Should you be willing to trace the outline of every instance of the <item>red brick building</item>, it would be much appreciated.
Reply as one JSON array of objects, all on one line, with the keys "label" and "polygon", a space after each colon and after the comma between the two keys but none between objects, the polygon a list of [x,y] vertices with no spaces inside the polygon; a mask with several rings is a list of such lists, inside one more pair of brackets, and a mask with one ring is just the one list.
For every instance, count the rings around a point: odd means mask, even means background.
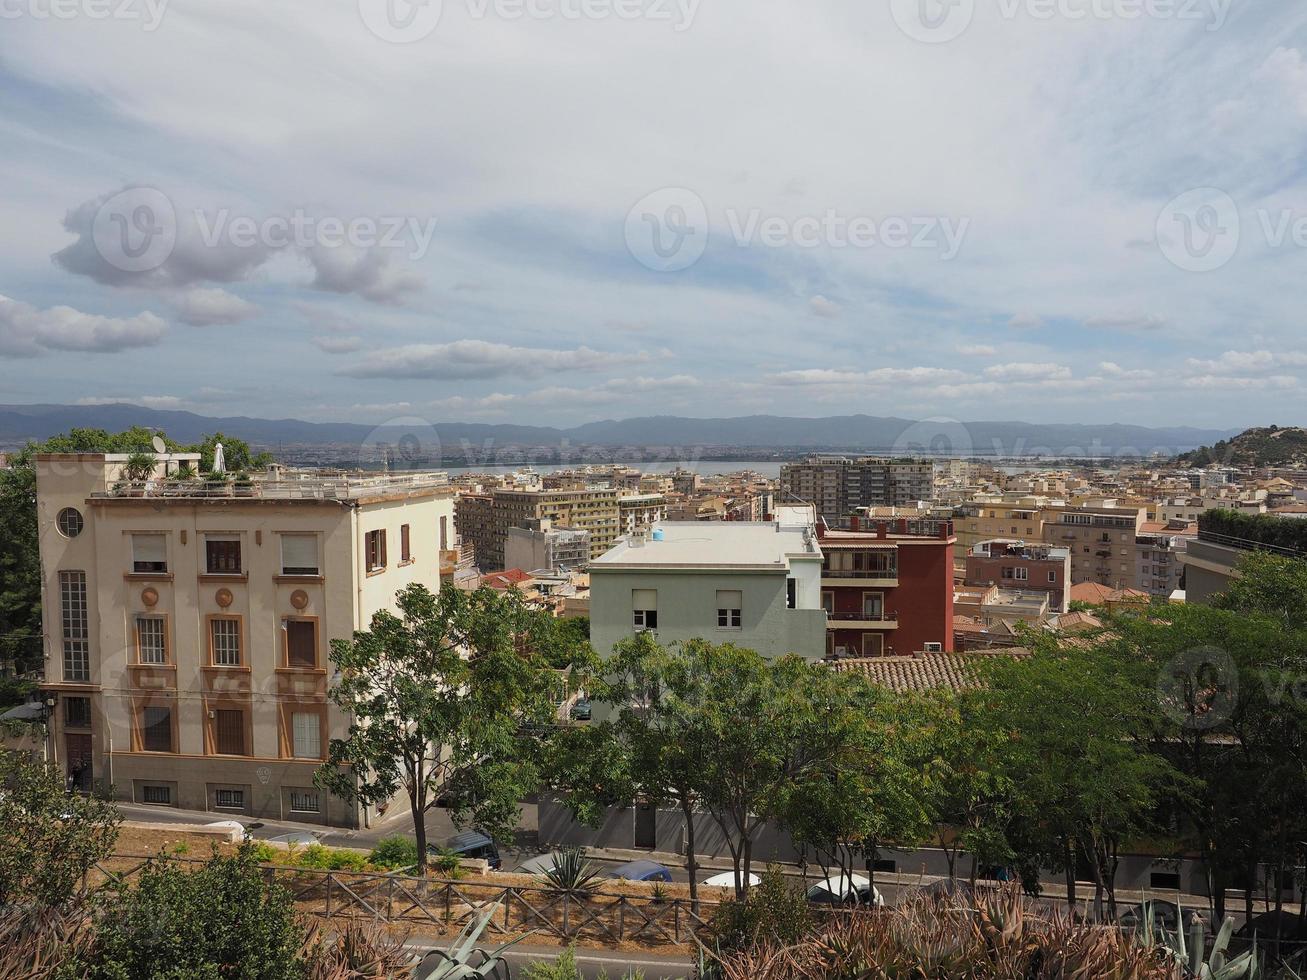
[{"label": "red brick building", "polygon": [[953,554],[956,541],[951,521],[914,519],[869,520],[861,525],[855,517],[850,530],[829,530],[819,522],[819,541],[824,557],[821,586],[823,604],[828,614],[827,656],[837,658],[906,655],[929,650],[953,651]]},{"label": "red brick building", "polygon": [[966,558],[965,582],[966,586],[996,586],[1000,588],[1049,592],[1050,608],[1055,612],[1068,612],[1072,571],[1070,548],[1010,539],[995,539],[979,543],[971,549]]}]

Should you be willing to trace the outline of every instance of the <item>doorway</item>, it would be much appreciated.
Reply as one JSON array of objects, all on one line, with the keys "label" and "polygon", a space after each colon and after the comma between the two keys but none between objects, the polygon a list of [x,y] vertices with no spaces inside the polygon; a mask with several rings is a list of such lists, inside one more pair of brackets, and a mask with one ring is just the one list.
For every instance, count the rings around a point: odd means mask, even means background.
[{"label": "doorway", "polygon": [[634,826],[634,848],[652,850],[656,848],[656,818],[657,812],[654,805],[642,802],[637,804],[636,808]]}]

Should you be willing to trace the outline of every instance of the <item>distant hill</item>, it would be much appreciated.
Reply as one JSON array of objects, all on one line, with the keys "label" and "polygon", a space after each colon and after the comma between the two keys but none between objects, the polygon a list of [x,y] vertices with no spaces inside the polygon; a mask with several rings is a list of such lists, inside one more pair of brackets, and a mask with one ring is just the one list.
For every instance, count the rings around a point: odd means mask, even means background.
[{"label": "distant hill", "polygon": [[242,416],[214,418],[188,412],[151,409],[132,405],[76,406],[52,405],[0,405],[0,447],[20,445],[31,439],[43,439],[77,426],[121,430],[133,425],[157,427],[183,443],[217,430],[261,446],[345,446],[394,441],[418,427],[424,441],[432,429],[449,457],[490,447],[670,447],[691,454],[702,447],[803,451],[821,449],[903,454],[1093,456],[1118,452],[1179,454],[1229,438],[1234,432],[1183,427],[1153,428],[1130,425],[1070,425],[1015,422],[938,422],[859,415],[819,418],[764,416],[709,419],[654,417],[599,421],[567,429],[538,426],[454,422],[384,427],[352,423],[260,419]]},{"label": "distant hill", "polygon": [[1249,429],[1227,440],[1222,440],[1183,455],[1179,462],[1193,466],[1224,465],[1242,467],[1290,467],[1307,465],[1307,429],[1299,427],[1280,427],[1274,426]]}]

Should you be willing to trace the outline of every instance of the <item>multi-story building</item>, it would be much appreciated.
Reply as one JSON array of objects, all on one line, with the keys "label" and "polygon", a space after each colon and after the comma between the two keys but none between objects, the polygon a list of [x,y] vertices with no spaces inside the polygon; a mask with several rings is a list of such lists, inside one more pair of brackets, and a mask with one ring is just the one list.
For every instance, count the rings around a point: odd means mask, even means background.
[{"label": "multi-story building", "polygon": [[821,579],[822,605],[828,615],[826,653],[832,658],[867,657],[953,649],[953,551],[956,541],[950,521],[900,519],[870,523],[865,530],[856,519],[849,531],[822,530],[819,539],[823,556]]},{"label": "multi-story building", "polygon": [[110,786],[119,799],[219,813],[350,826],[366,823],[370,811],[319,791],[313,781],[331,738],[344,736],[350,722],[328,699],[330,643],[367,627],[375,611],[393,608],[395,592],[415,582],[436,590],[453,538],[452,490],[442,482],[420,474],[331,479],[311,478],[214,485],[176,478],[179,466],[199,464],[195,454],[160,455],[149,482],[127,483],[124,455],[52,454],[35,457],[46,648],[45,693],[57,700],[50,731],[53,757],[77,787]]},{"label": "multi-story building", "polygon": [[1197,534],[1197,525],[1182,520],[1166,523],[1155,522],[1143,524],[1136,538],[1136,573],[1135,588],[1155,596],[1169,596],[1183,588],[1184,567],[1181,558],[1188,544]]},{"label": "multi-story building", "polygon": [[619,490],[611,488],[582,488],[542,490],[494,489],[489,494],[460,497],[457,508],[460,537],[472,543],[482,571],[502,570],[506,564],[505,547],[508,527],[529,527],[529,522],[550,519],[554,527],[565,527],[589,531],[592,559],[612,548],[622,530]]},{"label": "multi-story building", "polygon": [[934,464],[927,460],[896,460],[867,457],[815,454],[800,462],[783,464],[781,471],[782,496],[785,503],[800,501],[814,505],[820,517],[835,525],[864,506],[901,506],[932,498],[934,485]]},{"label": "multi-story building", "polygon": [[1044,511],[1051,503],[1046,497],[1019,497],[1014,500],[981,500],[965,503],[954,509],[952,518],[958,540],[958,551],[963,558],[979,544],[990,539],[1004,537],[1029,541],[1043,540],[1043,529],[1046,518]]},{"label": "multi-story building", "polygon": [[650,527],[667,517],[667,499],[660,493],[634,493],[620,496],[618,502],[621,535],[633,535],[639,531]]},{"label": "multi-story building", "polygon": [[1053,507],[1047,513],[1049,518],[1044,525],[1044,542],[1070,549],[1072,583],[1093,582],[1119,589],[1132,587],[1135,576],[1135,540],[1146,517],[1146,507]]},{"label": "multi-story building", "polygon": [[600,654],[609,654],[617,642],[640,632],[652,632],[665,644],[697,638],[748,647],[770,657],[793,653],[812,659],[823,658],[826,617],[821,605],[822,551],[813,527],[810,508],[782,508],[778,520],[767,523],[725,522],[664,522],[654,526],[650,534],[627,537],[590,565],[591,640]]},{"label": "multi-story building", "polygon": [[1047,593],[1052,612],[1068,612],[1071,580],[1071,556],[1069,548],[1009,539],[994,539],[976,544],[967,552],[964,581],[967,586],[997,586],[1003,589]]},{"label": "multi-story building", "polygon": [[508,527],[505,545],[505,568],[533,572],[546,570],[552,572],[570,572],[584,568],[590,562],[590,536],[588,531],[568,528],[555,528],[549,518],[528,521],[528,527]]}]

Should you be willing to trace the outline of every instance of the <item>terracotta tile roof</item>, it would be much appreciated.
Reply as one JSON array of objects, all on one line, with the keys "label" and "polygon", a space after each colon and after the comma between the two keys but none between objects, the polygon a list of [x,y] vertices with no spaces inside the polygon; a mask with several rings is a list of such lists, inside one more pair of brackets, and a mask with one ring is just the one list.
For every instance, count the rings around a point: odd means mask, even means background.
[{"label": "terracotta tile roof", "polygon": [[504,571],[488,573],[482,577],[482,584],[487,587],[504,590],[531,580],[532,576],[520,569],[512,569]]},{"label": "terracotta tile roof", "polygon": [[832,661],[831,666],[835,671],[845,673],[861,673],[876,684],[900,692],[944,688],[960,690],[975,686],[974,666],[994,657],[1027,657],[1031,653],[1022,647],[1000,650],[968,653],[929,653],[918,656],[903,656]]},{"label": "terracotta tile roof", "polygon": [[1089,582],[1084,582],[1072,586],[1069,595],[1069,601],[1076,602],[1084,602],[1094,605],[1102,605],[1115,594],[1116,590],[1101,584]]},{"label": "terracotta tile roof", "polygon": [[1097,617],[1085,612],[1071,612],[1058,616],[1055,627],[1060,631],[1067,632],[1078,632],[1100,628],[1104,625]]}]

